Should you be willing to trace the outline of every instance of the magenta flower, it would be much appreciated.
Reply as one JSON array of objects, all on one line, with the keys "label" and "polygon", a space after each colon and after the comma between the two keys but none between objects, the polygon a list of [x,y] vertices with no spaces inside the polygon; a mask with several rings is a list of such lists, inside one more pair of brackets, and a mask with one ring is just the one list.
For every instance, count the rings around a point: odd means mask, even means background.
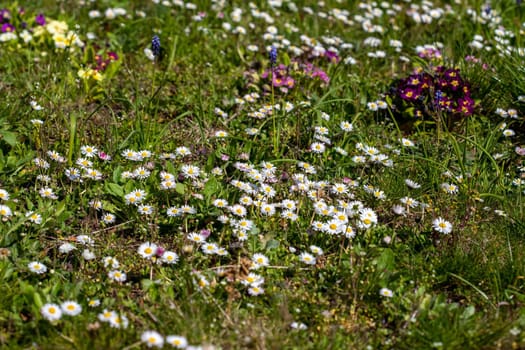
[{"label": "magenta flower", "polygon": [[35,22],[37,25],[44,26],[46,24],[46,20],[44,15],[41,13],[35,17]]},{"label": "magenta flower", "polygon": [[12,24],[8,23],[4,23],[0,29],[2,33],[10,32],[14,32],[15,31],[15,27]]}]

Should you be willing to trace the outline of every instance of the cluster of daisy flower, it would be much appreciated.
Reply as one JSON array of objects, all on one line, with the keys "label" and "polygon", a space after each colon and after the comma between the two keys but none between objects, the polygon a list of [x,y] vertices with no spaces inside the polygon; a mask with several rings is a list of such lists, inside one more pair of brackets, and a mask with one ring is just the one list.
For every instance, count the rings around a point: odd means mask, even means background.
[{"label": "cluster of daisy flower", "polygon": [[51,303],[46,304],[42,306],[40,310],[42,317],[49,321],[53,322],[57,321],[61,319],[63,315],[70,316],[75,316],[79,315],[82,311],[82,306],[75,301],[69,300],[63,302],[59,305]]},{"label": "cluster of daisy flower", "polygon": [[[126,316],[115,311],[105,309],[97,315],[97,319],[101,322],[109,324],[110,328],[124,329],[128,328],[129,324],[129,320]],[[92,306],[98,306],[96,301]]]},{"label": "cluster of daisy flower", "polygon": [[143,332],[141,336],[141,341],[149,348],[163,348],[164,344],[169,345],[177,349],[189,349],[188,343],[187,339],[183,336],[177,335],[169,335],[165,337],[160,334],[159,332],[151,330]]}]

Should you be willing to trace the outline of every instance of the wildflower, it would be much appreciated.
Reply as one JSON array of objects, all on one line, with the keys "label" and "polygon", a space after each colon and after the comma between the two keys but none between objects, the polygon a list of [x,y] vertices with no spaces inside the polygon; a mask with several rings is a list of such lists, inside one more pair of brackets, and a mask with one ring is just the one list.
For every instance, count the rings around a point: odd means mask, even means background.
[{"label": "wildflower", "polygon": [[260,131],[256,128],[249,128],[245,129],[246,134],[250,135],[248,136],[253,136],[258,134],[259,132]]},{"label": "wildflower", "polygon": [[263,215],[270,216],[274,215],[276,211],[275,206],[276,205],[266,203],[262,203],[260,207],[261,214]]},{"label": "wildflower", "polygon": [[155,255],[158,247],[155,243],[145,242],[139,246],[138,251],[139,255],[140,255],[144,258],[149,259]]},{"label": "wildflower", "polygon": [[146,47],[143,51],[145,55],[149,60],[153,61],[155,60],[155,56],[151,50],[152,49],[147,48]]},{"label": "wildflower", "polygon": [[194,281],[200,289],[202,289],[208,286],[209,286],[209,281],[203,276],[197,273],[198,280]]},{"label": "wildflower", "polygon": [[244,285],[254,286],[258,286],[264,283],[264,278],[261,276],[257,274],[253,273],[250,273],[240,282]]},{"label": "wildflower", "polygon": [[101,305],[99,304],[101,304],[99,299],[88,299],[88,306],[91,307],[97,307]]},{"label": "wildflower", "polygon": [[110,322],[111,319],[117,315],[116,312],[107,310],[108,309],[105,309],[101,312],[103,313],[98,314],[97,318],[102,322]]},{"label": "wildflower", "polygon": [[76,161],[76,165],[77,165],[83,169],[91,168],[93,164],[92,161],[89,160],[85,158],[78,158]]},{"label": "wildflower", "polygon": [[269,260],[265,255],[258,253],[257,253],[252,256],[252,261],[253,263],[252,268],[257,269],[260,267],[268,266],[269,264]]},{"label": "wildflower", "polygon": [[213,205],[218,208],[224,208],[228,206],[228,202],[224,199],[217,199],[213,201]]},{"label": "wildflower", "polygon": [[323,126],[316,126],[314,129],[316,134],[323,135],[328,135],[329,131],[328,128],[327,128]]},{"label": "wildflower", "polygon": [[126,281],[127,276],[125,275],[127,274],[119,270],[113,270],[108,273],[108,277],[113,280],[118,282],[122,282]]},{"label": "wildflower", "polygon": [[154,331],[146,331],[142,333],[141,337],[141,341],[145,343],[147,347],[151,348],[153,347],[162,348],[164,343],[164,339],[163,338],[158,332]]},{"label": "wildflower", "polygon": [[302,252],[299,257],[300,261],[306,264],[311,265],[315,265],[316,263],[316,258],[311,254],[306,252]]},{"label": "wildflower", "polygon": [[168,217],[177,217],[182,215],[182,211],[177,207],[171,207],[167,209],[166,213]]},{"label": "wildflower", "polygon": [[312,152],[320,154],[324,152],[326,148],[324,144],[319,142],[315,142],[311,144],[310,149]]},{"label": "wildflower", "polygon": [[85,174],[84,176],[90,179],[95,180],[101,180],[102,178],[102,173],[99,171],[95,169],[88,168],[86,169],[85,170]]},{"label": "wildflower", "polygon": [[108,256],[103,259],[104,267],[110,267],[113,269],[118,269],[120,265],[117,259],[113,257],[109,256]]},{"label": "wildflower", "polygon": [[140,214],[145,215],[149,215],[153,213],[153,207],[149,205],[140,205],[138,208],[139,215]]},{"label": "wildflower", "polygon": [[219,130],[215,132],[214,136],[218,138],[226,138],[228,135],[227,131]]},{"label": "wildflower", "polygon": [[392,290],[391,290],[387,288],[381,288],[379,292],[380,295],[384,297],[389,297],[387,298],[393,297],[393,293]]},{"label": "wildflower", "polygon": [[0,216],[4,217],[8,217],[12,216],[12,212],[10,208],[6,205],[0,205]]},{"label": "wildflower", "polygon": [[444,190],[443,191],[449,194],[457,194],[459,190],[458,186],[454,184],[444,183],[440,185],[442,186],[440,187]]},{"label": "wildflower", "polygon": [[82,309],[81,305],[74,301],[64,301],[60,306],[62,311],[65,315],[72,316],[76,316],[81,313]]},{"label": "wildflower", "polygon": [[246,208],[243,206],[239,204],[236,204],[231,207],[230,206],[230,211],[235,215],[242,217],[244,217],[246,214]]},{"label": "wildflower", "polygon": [[403,217],[406,213],[406,208],[404,206],[398,205],[393,205],[392,207],[392,211],[397,215],[403,215]]},{"label": "wildflower", "polygon": [[180,209],[183,214],[195,214],[197,211],[194,207],[187,205],[183,205]]},{"label": "wildflower", "polygon": [[141,180],[146,179],[150,176],[151,172],[147,169],[143,167],[139,167],[135,169],[133,173],[134,177]]},{"label": "wildflower", "polygon": [[115,222],[116,218],[117,217],[113,214],[109,213],[104,213],[102,217],[102,222],[106,224],[111,224]]},{"label": "wildflower", "polygon": [[122,315],[119,315],[115,313],[109,320],[109,323],[112,328],[123,329],[127,328],[129,323],[129,321],[126,316]]},{"label": "wildflower", "polygon": [[215,254],[218,250],[218,246],[214,243],[206,243],[201,246],[202,251],[206,254]]},{"label": "wildflower", "polygon": [[59,163],[63,163],[65,162],[65,158],[58,153],[59,152],[49,150],[51,151],[46,152],[48,153],[46,154],[53,160]]},{"label": "wildflower", "polygon": [[128,149],[127,149],[123,151],[121,155],[125,158],[129,160],[140,160],[140,158],[139,154],[135,151]]},{"label": "wildflower", "polygon": [[356,234],[354,228],[352,226],[348,225],[346,225],[343,231],[344,236],[347,238],[354,238]]},{"label": "wildflower", "polygon": [[61,307],[55,304],[46,304],[40,309],[41,313],[44,318],[51,322],[56,321],[60,319],[62,315],[62,312]]},{"label": "wildflower", "polygon": [[452,231],[452,224],[449,222],[440,217],[433,221],[433,229],[441,233],[448,234]]},{"label": "wildflower", "polygon": [[359,211],[359,215],[360,223],[358,224],[364,228],[368,228],[372,225],[376,223],[377,223],[377,217],[376,213],[372,210],[368,208],[364,208],[360,210]]},{"label": "wildflower", "polygon": [[184,177],[187,178],[196,179],[200,174],[200,170],[198,167],[191,165],[183,165],[181,170]]},{"label": "wildflower", "polygon": [[387,197],[386,196],[382,190],[375,189],[373,192],[373,195],[376,199],[383,200]]},{"label": "wildflower", "polygon": [[305,330],[308,328],[306,324],[299,322],[292,322],[290,325],[290,327],[294,329]]},{"label": "wildflower", "polygon": [[69,253],[77,248],[72,244],[67,242],[60,245],[58,249],[61,254],[65,254]]},{"label": "wildflower", "polygon": [[405,184],[409,187],[413,189],[417,189],[421,187],[422,186],[418,183],[409,179],[405,179]]},{"label": "wildflower", "polygon": [[90,237],[86,235],[79,235],[76,237],[76,241],[81,244],[88,245],[93,245],[94,243],[93,239]]},{"label": "wildflower", "polygon": [[196,232],[193,232],[189,234],[187,238],[191,241],[195,242],[196,243],[204,243],[206,239],[206,237],[203,237],[205,236],[201,234]]},{"label": "wildflower", "polygon": [[265,184],[263,184],[260,189],[262,194],[267,198],[272,198],[276,195],[276,191],[272,186]]},{"label": "wildflower", "polygon": [[246,219],[241,219],[237,221],[232,220],[231,224],[236,228],[244,232],[249,232],[253,227],[254,226],[253,221]]},{"label": "wildflower", "polygon": [[415,146],[414,142],[408,139],[404,138],[401,139],[401,144],[406,147],[413,147]]},{"label": "wildflower", "polygon": [[82,181],[80,177],[81,175],[80,170],[76,168],[72,167],[64,170],[64,172],[66,176],[70,181]]},{"label": "wildflower", "polygon": [[162,255],[161,257],[161,261],[168,264],[174,264],[178,262],[179,258],[179,256],[175,253],[170,251],[165,251]]},{"label": "wildflower", "polygon": [[96,258],[95,254],[88,249],[85,249],[82,254],[82,256],[86,261],[92,260]]},{"label": "wildflower", "polygon": [[402,203],[405,204],[406,208],[407,207],[413,208],[416,207],[419,203],[418,201],[412,198],[408,197],[404,197],[400,199],[401,204]]},{"label": "wildflower", "polygon": [[45,188],[41,188],[39,191],[40,196],[43,198],[57,199],[59,197],[55,195],[53,189],[52,189],[48,187],[43,187]]},{"label": "wildflower", "polygon": [[35,19],[35,23],[40,26],[44,26],[46,24],[46,20],[44,15],[41,13],[37,15],[36,15]]},{"label": "wildflower", "polygon": [[168,335],[166,338],[166,343],[173,346],[174,347],[180,349],[185,349],[188,345],[187,339],[185,337],[176,335]]},{"label": "wildflower", "polygon": [[154,35],[152,39],[151,46],[151,50],[156,59],[160,57],[161,50],[161,47],[160,38],[156,35]]},{"label": "wildflower", "polygon": [[248,290],[248,294],[252,296],[257,296],[263,294],[264,294],[264,289],[258,285],[254,286],[251,286]]},{"label": "wildflower", "polygon": [[147,194],[144,190],[140,190],[136,189],[135,190],[125,195],[125,198],[126,204],[139,204],[144,200],[147,195]]},{"label": "wildflower", "polygon": [[287,219],[291,220],[292,221],[296,221],[298,219],[298,215],[292,211],[290,210],[285,210],[281,213],[281,217]]},{"label": "wildflower", "polygon": [[309,248],[312,253],[318,255],[318,256],[323,255],[323,251],[320,247],[313,245],[312,244]]},{"label": "wildflower", "polygon": [[372,111],[376,111],[378,110],[378,106],[376,102],[368,102],[367,105],[368,109]]},{"label": "wildflower", "polygon": [[276,47],[272,45],[269,52],[269,56],[270,62],[272,66],[276,64],[277,60],[277,49]]},{"label": "wildflower", "polygon": [[181,147],[177,147],[175,151],[176,155],[183,157],[186,156],[191,155],[191,152],[189,148],[184,146],[179,146]]},{"label": "wildflower", "polygon": [[353,129],[353,124],[347,121],[343,121],[340,123],[340,127],[343,131],[347,132],[351,132]]},{"label": "wildflower", "polygon": [[89,158],[95,157],[97,155],[98,149],[95,147],[87,145],[85,145],[81,147],[81,154]]},{"label": "wildflower", "polygon": [[42,274],[46,272],[47,271],[47,267],[42,263],[35,261],[28,263],[28,267],[31,272],[38,274]]},{"label": "wildflower", "polygon": [[506,129],[503,131],[503,135],[506,137],[511,137],[515,135],[515,131],[511,129]]}]

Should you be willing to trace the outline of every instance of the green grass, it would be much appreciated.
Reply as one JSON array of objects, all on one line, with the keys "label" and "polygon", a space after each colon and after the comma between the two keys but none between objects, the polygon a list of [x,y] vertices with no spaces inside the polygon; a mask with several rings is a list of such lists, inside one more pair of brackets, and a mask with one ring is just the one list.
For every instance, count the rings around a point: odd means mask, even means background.
[{"label": "green grass", "polygon": [[[525,229],[523,168],[525,81],[520,53],[523,9],[510,0],[486,8],[479,0],[459,5],[436,0],[432,5],[402,3],[388,6],[330,0],[323,3],[287,0],[278,8],[267,2],[226,4],[196,1],[195,6],[136,1],[77,4],[42,1],[10,4],[2,21],[3,31],[13,24],[15,37],[0,33],[0,294],[0,347],[12,349],[125,349],[161,347],[158,338],[143,339],[147,331],[157,331],[167,348],[170,334],[184,337],[190,345],[209,349],[504,349],[525,347],[525,269]],[[437,77],[439,68],[460,70],[460,87],[467,86],[475,106],[467,115],[438,106],[444,92],[453,109],[460,93],[439,83],[416,91],[420,99],[402,99],[403,81],[417,70]],[[49,316],[49,304],[61,306],[71,300],[76,315]],[[161,54],[150,61],[145,52],[155,34],[161,39]],[[273,44],[279,48],[275,68],[269,63],[268,48]],[[475,35],[481,35],[484,48],[476,49]],[[37,14],[45,15],[46,27],[36,23]],[[256,255],[261,254],[269,261],[259,266]],[[37,274],[32,261],[47,267]],[[246,212],[240,216],[236,211],[241,204]],[[438,218],[447,225],[438,229]]]}]

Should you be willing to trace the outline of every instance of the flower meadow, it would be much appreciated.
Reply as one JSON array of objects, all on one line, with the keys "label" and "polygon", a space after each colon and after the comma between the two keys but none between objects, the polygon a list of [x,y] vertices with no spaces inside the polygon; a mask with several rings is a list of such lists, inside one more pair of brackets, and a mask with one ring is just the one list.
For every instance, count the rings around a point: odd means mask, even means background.
[{"label": "flower meadow", "polygon": [[524,55],[525,13],[520,1],[411,1],[383,2],[266,0],[257,2],[197,1],[78,1],[64,2],[20,2],[0,6],[0,112],[0,345],[10,349],[297,349],[516,349],[525,347],[525,204],[525,86]]}]

